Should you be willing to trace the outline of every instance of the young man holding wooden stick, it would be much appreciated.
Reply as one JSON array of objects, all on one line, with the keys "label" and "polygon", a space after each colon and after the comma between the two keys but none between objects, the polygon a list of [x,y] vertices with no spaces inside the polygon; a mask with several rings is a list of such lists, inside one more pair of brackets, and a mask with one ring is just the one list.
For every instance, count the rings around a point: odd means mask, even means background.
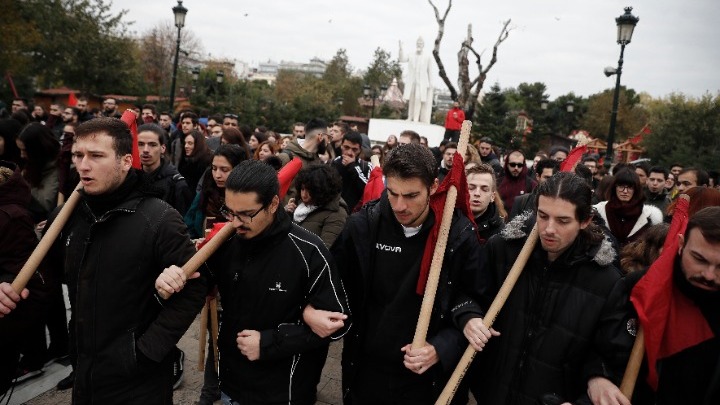
[{"label": "young man holding wooden stick", "polygon": [[[153,404],[172,404],[173,369],[171,351],[192,322],[203,304],[206,291],[204,276],[194,280],[179,294],[167,301],[161,301],[154,293],[154,281],[164,268],[189,258],[196,252],[178,212],[160,199],[146,181],[142,172],[132,168],[132,136],[125,122],[114,118],[96,118],[78,126],[72,150],[74,163],[78,171],[83,188],[79,204],[73,210],[45,260],[48,264],[63,265],[68,284],[72,310],[70,325],[71,337],[71,353],[76,359],[73,404],[95,403],[116,404],[134,403]],[[0,303],[8,300],[6,291],[0,288]],[[18,295],[9,297],[17,302]]]},{"label": "young man holding wooden stick", "polygon": [[383,169],[387,182],[387,192],[378,200],[369,203],[349,219],[341,235],[332,248],[353,308],[354,327],[344,340],[343,361],[343,396],[345,404],[432,404],[467,344],[460,331],[453,324],[451,318],[466,313],[474,304],[470,299],[463,299],[463,289],[472,285],[472,277],[477,273],[481,259],[480,245],[473,226],[468,218],[456,211],[450,229],[435,306],[431,318],[426,346],[413,349],[411,345],[421,305],[424,282],[421,289],[421,261],[435,221],[441,221],[431,211],[431,196],[438,190],[437,167],[433,154],[421,144],[407,144],[395,148],[388,156]]},{"label": "young man holding wooden stick", "polygon": [[[555,394],[572,403],[589,403],[587,396],[604,399],[603,404],[630,404],[611,382],[619,382],[629,350],[619,334],[627,333],[622,325],[624,304],[618,282],[621,273],[611,265],[616,253],[601,232],[592,222],[591,190],[583,179],[571,173],[558,173],[539,186],[537,193],[536,219],[540,242],[533,250],[493,327],[503,334],[488,341],[481,318],[473,318],[464,325],[464,334],[476,350],[483,350],[475,359],[469,375],[471,390],[478,401],[491,404],[507,404],[534,405],[546,394]],[[520,215],[508,224],[502,233],[491,238],[487,244],[487,267],[481,270],[484,281],[479,300],[487,309],[517,257],[535,220],[531,215]]]},{"label": "young man holding wooden stick", "polygon": [[[225,206],[220,210],[232,225],[234,234],[205,262],[214,282],[218,287],[223,305],[223,323],[218,340],[221,395],[225,404],[285,404],[310,405],[316,402],[316,390],[327,354],[330,339],[321,338],[302,320],[304,307],[310,305],[325,310],[343,313],[342,329],[333,335],[333,339],[340,339],[350,327],[348,307],[344,289],[331,256],[320,238],[295,224],[280,205],[278,175],[272,167],[260,161],[248,160],[236,166],[226,180]],[[156,287],[165,293],[172,294],[182,290],[187,280],[181,268],[172,265],[156,280]]]}]

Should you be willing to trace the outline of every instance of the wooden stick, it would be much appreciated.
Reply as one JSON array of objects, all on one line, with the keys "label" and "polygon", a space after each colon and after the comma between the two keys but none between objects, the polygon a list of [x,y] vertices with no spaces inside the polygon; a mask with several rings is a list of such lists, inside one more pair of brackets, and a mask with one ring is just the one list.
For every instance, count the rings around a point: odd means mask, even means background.
[{"label": "wooden stick", "polygon": [[206,302],[201,311],[200,324],[199,346],[198,369],[200,371],[204,371],[205,365],[205,354],[207,342],[208,316],[208,309],[209,303],[206,297]]},{"label": "wooden stick", "polygon": [[645,350],[644,343],[644,331],[641,325],[639,326],[635,340],[626,368],[620,387],[620,390],[626,398],[630,400],[632,397],[639,372],[644,355]]},{"label": "wooden stick", "polygon": [[[502,308],[524,268],[537,242],[538,236],[537,224],[535,224],[532,229],[524,245],[485,316],[482,321],[488,328],[491,328],[499,312]],[[453,397],[460,383],[471,363],[476,353],[472,346],[469,344],[466,350],[438,399],[435,404],[449,404]]]},{"label": "wooden stick", "polygon": [[[235,232],[235,230],[230,221],[224,225],[222,229],[188,260],[189,261],[182,266],[182,269],[186,277],[191,277],[206,260]],[[163,290],[158,292],[163,299],[168,299],[171,295]]]},{"label": "wooden stick", "polygon": [[218,335],[219,331],[218,314],[217,297],[212,297],[209,303],[209,307],[211,323],[211,329],[212,347],[209,349],[213,350],[214,356],[214,368],[217,374],[219,371],[218,365],[219,359]]},{"label": "wooden stick", "polygon": [[[457,190],[453,185],[448,189],[438,237],[433,256],[416,329],[412,344],[412,349],[423,348],[426,344],[426,338],[436,294],[451,224],[457,197]],[[463,123],[460,137],[460,141],[456,153],[464,156],[467,146],[472,125],[471,121],[465,120]]]},{"label": "wooden stick", "polygon": [[11,286],[19,295],[27,284],[37,269],[59,235],[80,200],[80,191],[82,183],[78,184],[68,199],[62,207],[57,216],[48,229],[30,256],[27,261],[13,281]]}]

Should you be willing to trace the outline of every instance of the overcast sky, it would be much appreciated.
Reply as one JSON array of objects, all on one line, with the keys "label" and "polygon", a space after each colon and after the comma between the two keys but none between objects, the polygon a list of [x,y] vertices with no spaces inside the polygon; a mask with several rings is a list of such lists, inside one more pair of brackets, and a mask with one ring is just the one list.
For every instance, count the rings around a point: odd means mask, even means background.
[{"label": "overcast sky", "polygon": [[[617,66],[620,48],[616,41],[615,18],[621,15],[625,6],[634,6],[633,13],[640,18],[631,43],[626,48],[622,84],[658,97],[675,91],[698,97],[709,91],[713,96],[720,91],[720,45],[720,8],[715,0],[572,0],[455,0],[446,22],[446,29],[441,48],[441,56],[452,81],[457,77],[457,52],[467,30],[468,23],[472,23],[475,50],[486,49],[484,60],[489,60],[492,48],[504,20],[512,19],[510,37],[499,47],[498,62],[488,75],[485,90],[497,81],[503,88],[516,86],[522,82],[545,82],[551,99],[571,91],[586,96],[614,86],[614,77],[606,78],[603,74],[604,66]],[[266,60],[304,62],[315,56],[329,61],[341,47],[346,49],[350,62],[355,69],[366,69],[376,48],[381,47],[397,57],[399,40],[407,51],[412,51],[419,35],[425,39],[425,52],[430,52],[437,32],[434,14],[427,0],[268,0],[264,1],[230,0],[184,0],[183,5],[189,9],[185,25],[201,40],[206,52],[215,57],[223,57],[253,64]],[[114,0],[114,11],[128,10],[126,20],[134,22],[130,30],[141,33],[164,21],[172,21],[172,7],[178,3],[170,0]],[[434,0],[442,14],[448,0]],[[445,87],[436,76],[435,87]]]}]

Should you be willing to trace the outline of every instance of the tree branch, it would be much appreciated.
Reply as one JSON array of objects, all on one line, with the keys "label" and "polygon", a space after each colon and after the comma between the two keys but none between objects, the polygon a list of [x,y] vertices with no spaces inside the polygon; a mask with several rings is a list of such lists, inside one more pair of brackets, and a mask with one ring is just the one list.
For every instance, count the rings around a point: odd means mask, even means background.
[{"label": "tree branch", "polygon": [[434,10],[435,17],[438,24],[438,33],[434,42],[434,47],[432,53],[435,60],[438,66],[439,71],[439,75],[450,91],[451,100],[457,100],[458,96],[457,91],[448,77],[443,63],[440,57],[440,46],[444,33],[445,21],[452,6],[452,0],[449,0],[448,6],[442,18],[440,16],[438,9],[431,0],[428,0],[428,2]]},{"label": "tree branch", "polygon": [[503,42],[508,38],[510,30],[508,27],[512,19],[509,19],[504,22],[500,33],[494,45],[491,59],[487,66],[484,69],[481,60],[480,55],[474,52],[477,58],[476,63],[479,70],[479,74],[473,81],[473,85],[475,88],[472,94],[472,99],[476,101],[483,87],[485,79],[487,78],[487,74],[497,61],[497,52],[500,45]]}]

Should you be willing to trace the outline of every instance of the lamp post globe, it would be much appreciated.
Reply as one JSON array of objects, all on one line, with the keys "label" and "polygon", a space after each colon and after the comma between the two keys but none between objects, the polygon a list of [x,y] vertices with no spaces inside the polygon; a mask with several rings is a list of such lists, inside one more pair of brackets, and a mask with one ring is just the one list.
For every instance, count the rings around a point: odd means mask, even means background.
[{"label": "lamp post globe", "polygon": [[611,113],[609,130],[607,140],[607,148],[604,160],[604,166],[609,169],[614,159],[613,147],[615,136],[615,129],[617,118],[617,113],[619,101],[619,93],[625,46],[631,42],[632,37],[635,27],[639,21],[638,17],[631,14],[632,7],[625,7],[624,14],[616,18],[617,32],[617,43],[621,45],[620,57],[618,62],[618,66],[614,73],[606,67],[605,72],[606,76],[616,75],[616,82],[613,99],[613,104]]},{"label": "lamp post globe", "polygon": [[188,9],[182,5],[182,0],[178,0],[178,4],[172,8],[175,20],[175,25],[178,29],[174,62],[169,104],[169,110],[172,115],[174,111],[175,89],[176,83],[180,49],[181,31],[185,23],[185,19]]}]

